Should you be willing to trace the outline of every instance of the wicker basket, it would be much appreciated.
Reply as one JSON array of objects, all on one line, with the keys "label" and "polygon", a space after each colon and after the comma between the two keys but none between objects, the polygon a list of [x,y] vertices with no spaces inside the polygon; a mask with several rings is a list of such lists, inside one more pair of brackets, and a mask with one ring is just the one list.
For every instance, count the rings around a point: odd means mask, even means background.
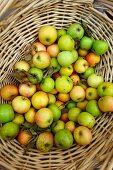
[{"label": "wicker basket", "polygon": [[[95,10],[92,5],[91,1],[83,1],[83,2],[75,0],[41,0],[27,0],[25,1],[20,1],[16,4],[14,12],[11,14],[4,20],[0,24],[0,31],[1,29],[0,38],[0,78],[1,86],[12,83],[17,83],[10,74],[13,69],[13,65],[22,58],[32,42],[34,42],[37,38],[37,33],[39,28],[44,25],[54,25],[58,29],[63,28],[67,28],[71,23],[83,21],[88,24],[88,26],[92,33],[92,36],[97,39],[106,39],[109,44],[109,51],[101,58],[101,62],[97,65],[95,70],[99,75],[103,75],[106,81],[112,82],[113,76],[113,36],[113,22],[106,17]],[[57,148],[53,148],[51,152],[47,153],[42,153],[35,149],[30,149],[25,155],[23,149],[16,140],[10,141],[5,141],[0,138],[0,165],[5,168],[9,170],[60,170],[92,170],[96,168],[102,170],[112,170],[113,166],[113,113],[104,113],[101,117],[97,118],[97,123],[92,130],[93,135],[93,139],[92,143],[88,146],[81,146],[74,144],[71,149],[63,151]],[[5,102],[1,98],[1,103]]]}]

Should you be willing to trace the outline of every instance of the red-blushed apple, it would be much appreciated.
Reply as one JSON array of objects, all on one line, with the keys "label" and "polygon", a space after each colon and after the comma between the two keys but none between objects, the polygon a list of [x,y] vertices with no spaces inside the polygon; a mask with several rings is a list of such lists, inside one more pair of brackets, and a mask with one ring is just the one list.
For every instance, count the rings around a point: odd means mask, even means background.
[{"label": "red-blushed apple", "polygon": [[57,37],[57,31],[55,27],[53,26],[48,25],[41,27],[39,30],[38,37],[40,42],[45,45],[50,45],[54,43],[56,41]]},{"label": "red-blushed apple", "polygon": [[101,112],[98,106],[98,104],[97,100],[92,100],[88,101],[88,102],[86,106],[86,111],[95,117],[97,117],[101,115]]},{"label": "red-blushed apple", "polygon": [[94,73],[95,74],[92,74],[88,77],[87,82],[89,86],[96,88],[101,84],[105,81],[104,80],[103,76],[98,75]]},{"label": "red-blushed apple", "polygon": [[104,82],[98,86],[97,90],[98,94],[100,97],[105,96],[113,96],[113,83],[109,82]]},{"label": "red-blushed apple", "polygon": [[31,54],[34,55],[38,52],[41,51],[46,51],[46,47],[41,43],[40,42],[36,42],[32,44],[31,49]]},{"label": "red-blushed apple", "polygon": [[20,144],[25,146],[28,145],[32,137],[32,135],[30,131],[22,130],[20,130],[19,135],[18,133],[17,139]]},{"label": "red-blushed apple", "polygon": [[48,97],[49,99],[48,104],[52,104],[56,102],[56,98],[55,95],[54,95],[50,93],[48,93]]},{"label": "red-blushed apple", "polygon": [[75,124],[76,123],[72,121],[68,121],[65,125],[65,129],[69,130],[72,134],[73,133],[76,127]]},{"label": "red-blushed apple", "polygon": [[78,74],[77,73],[73,73],[70,77],[72,79],[73,83],[73,85],[78,85],[80,82],[80,78]]},{"label": "red-blushed apple", "polygon": [[37,125],[41,128],[46,128],[50,126],[52,124],[53,120],[53,112],[48,108],[42,108],[38,110],[35,115],[35,121]]},{"label": "red-blushed apple", "polygon": [[84,59],[79,59],[75,62],[74,66],[74,70],[78,73],[84,73],[87,69],[89,66],[88,62]]},{"label": "red-blushed apple", "polygon": [[28,98],[32,96],[36,91],[36,85],[30,84],[23,84],[25,83],[19,85],[19,91],[20,95],[25,96],[23,97],[28,97]]},{"label": "red-blushed apple", "polygon": [[58,132],[59,130],[64,129],[65,125],[65,123],[61,120],[60,120],[53,122],[53,123],[51,127],[52,131],[54,134]]},{"label": "red-blushed apple", "polygon": [[98,99],[99,95],[98,97],[97,89],[92,87],[88,87],[86,90],[86,99],[89,100]]},{"label": "red-blushed apple", "polygon": [[88,65],[93,67],[97,65],[100,61],[100,56],[95,54],[95,53],[92,52],[88,54],[85,58],[86,60],[86,61],[90,64]]},{"label": "red-blushed apple", "polygon": [[12,122],[16,123],[16,124],[20,125],[24,123],[24,115],[18,114],[16,113],[14,118]]},{"label": "red-blushed apple", "polygon": [[64,102],[63,102],[59,100],[58,100],[54,103],[61,109],[65,108],[65,106]]},{"label": "red-blushed apple", "polygon": [[55,121],[59,120],[59,119],[61,116],[61,111],[59,107],[55,104],[49,104],[48,108],[52,111],[53,115],[53,120]]},{"label": "red-blushed apple", "polygon": [[47,106],[48,104],[49,99],[47,93],[46,93],[42,91],[39,91],[37,92],[32,96],[31,101],[32,104],[35,109],[39,109]]},{"label": "red-blushed apple", "polygon": [[25,61],[19,61],[15,63],[14,68],[15,69],[23,71],[21,70],[23,70],[27,72],[30,68],[30,65]]},{"label": "red-blushed apple", "polygon": [[82,57],[84,57],[88,54],[88,50],[83,49],[79,48],[78,51],[78,55]]},{"label": "red-blushed apple", "polygon": [[37,139],[36,144],[36,148],[43,152],[47,152],[51,150],[53,146],[54,142],[54,138],[52,133],[50,132],[43,132],[41,133],[40,133]]},{"label": "red-blushed apple", "polygon": [[48,67],[50,64],[51,59],[49,54],[45,51],[40,51],[36,53],[33,57],[33,63],[35,66],[36,67],[40,69],[44,69]]},{"label": "red-blushed apple", "polygon": [[59,100],[63,102],[65,102],[69,101],[70,97],[71,96],[67,93],[58,93],[57,98]]},{"label": "red-blushed apple", "polygon": [[61,76],[62,75],[69,76],[73,73],[73,68],[71,64],[70,66],[66,67],[61,67],[59,72]]},{"label": "red-blushed apple", "polygon": [[30,108],[31,104],[30,100],[26,97],[22,96],[18,96],[14,98],[12,102],[12,106],[15,112],[22,114],[26,113]]},{"label": "red-blushed apple", "polygon": [[105,96],[101,97],[98,101],[98,103],[99,109],[103,112],[113,112],[113,97],[111,96]]},{"label": "red-blushed apple", "polygon": [[61,120],[65,123],[69,121],[68,114],[69,113],[62,113],[60,119]]},{"label": "red-blushed apple", "polygon": [[77,107],[79,108],[83,111],[87,110],[86,109],[86,106],[88,102],[87,100],[83,100],[85,101],[77,102]]},{"label": "red-blushed apple", "polygon": [[68,113],[68,119],[71,121],[77,122],[77,118],[81,111],[81,109],[76,107],[72,108],[71,108]]},{"label": "red-blushed apple", "polygon": [[82,126],[78,126],[80,127],[75,128],[74,133],[74,138],[76,142],[80,145],[87,145],[91,143],[92,139],[92,134],[90,130],[86,127]]},{"label": "red-blushed apple", "polygon": [[60,51],[58,45],[59,44],[55,44],[55,43],[47,47],[47,51],[51,57],[57,57],[57,56]]},{"label": "red-blushed apple", "polygon": [[85,90],[80,86],[74,86],[70,92],[70,97],[73,101],[78,102],[83,101],[85,98]]},{"label": "red-blushed apple", "polygon": [[28,110],[29,111],[25,113],[25,117],[26,121],[30,123],[34,123],[35,121],[35,116],[36,112],[34,108],[32,107]]},{"label": "red-blushed apple", "polygon": [[0,94],[3,99],[8,101],[11,100],[18,95],[18,87],[17,86],[13,84],[11,84],[3,86],[0,90]]},{"label": "red-blushed apple", "polygon": [[41,89],[45,92],[50,92],[54,89],[54,85],[55,85],[54,81],[51,77],[47,77],[41,81],[40,85]]}]

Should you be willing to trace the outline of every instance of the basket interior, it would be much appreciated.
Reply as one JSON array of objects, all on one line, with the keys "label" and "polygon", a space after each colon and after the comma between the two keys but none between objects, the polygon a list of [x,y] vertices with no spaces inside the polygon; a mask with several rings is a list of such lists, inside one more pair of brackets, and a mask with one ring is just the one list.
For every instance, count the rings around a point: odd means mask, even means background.
[{"label": "basket interior", "polygon": [[[34,7],[18,18],[10,29],[6,33],[1,36],[1,45],[0,49],[1,53],[0,66],[1,70],[0,72],[1,86],[6,84],[17,83],[10,73],[13,71],[13,66],[17,61],[22,60],[22,58],[29,49],[30,45],[37,39],[37,34],[40,27],[44,25],[54,25],[57,29],[66,28],[72,23],[77,22],[83,21],[88,24],[88,26],[91,31],[93,37],[97,39],[104,39],[108,41],[109,45],[109,51],[105,55],[101,57],[101,61],[96,67],[95,72],[99,74],[104,76],[105,81],[109,81],[112,82],[113,76],[113,50],[112,48],[113,44],[112,37],[113,27],[103,18],[96,13],[91,10],[87,4],[81,5],[74,4],[70,4],[56,3],[56,4],[45,6],[42,8]],[[96,159],[97,154],[101,149],[101,155],[105,153],[108,149],[109,140],[109,136],[111,135],[113,128],[112,121],[113,123],[113,114],[109,113],[104,113],[101,117],[97,118],[97,123],[92,130],[93,135],[93,139],[92,143],[88,146],[80,146],[75,143],[72,148],[65,151],[57,148],[53,148],[51,152],[47,153],[42,153],[35,149],[31,149],[23,156],[24,149],[20,146],[16,140],[12,141],[5,141],[1,139],[0,142],[1,151],[0,154],[0,161],[5,164],[9,169],[13,170],[13,168],[19,170],[25,170],[58,169],[63,169],[67,170],[71,169],[76,170],[76,169],[81,170],[90,170],[91,166],[95,167],[96,162],[90,162],[91,158],[95,157]],[[5,102],[1,98],[1,103]]]}]

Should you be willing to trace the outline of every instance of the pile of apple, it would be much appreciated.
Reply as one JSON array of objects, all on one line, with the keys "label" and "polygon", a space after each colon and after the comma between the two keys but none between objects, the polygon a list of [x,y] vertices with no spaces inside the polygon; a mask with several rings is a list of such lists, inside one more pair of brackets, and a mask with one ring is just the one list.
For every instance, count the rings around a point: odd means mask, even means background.
[{"label": "pile of apple", "polygon": [[6,85],[1,88],[1,97],[10,103],[0,104],[0,121],[1,125],[0,130],[0,136],[4,139],[12,139],[16,138],[21,145],[27,146],[32,142],[34,142],[37,149],[46,152],[50,150],[54,146],[65,150],[71,147],[75,142],[81,145],[87,145],[91,143],[92,139],[91,127],[92,129],[96,123],[96,118],[100,116],[104,112],[113,112],[113,83],[109,82],[104,82],[104,78],[94,72],[94,67],[100,62],[102,55],[106,53],[108,49],[108,43],[104,40],[97,40],[85,34],[85,31],[82,25],[78,23],[75,23],[70,25],[67,30],[62,29],[58,30],[53,26],[44,26],[40,28],[38,35],[38,40],[31,45],[30,53],[26,55],[24,60],[16,62],[14,66],[14,72],[15,78],[20,81],[18,86],[13,84]]}]

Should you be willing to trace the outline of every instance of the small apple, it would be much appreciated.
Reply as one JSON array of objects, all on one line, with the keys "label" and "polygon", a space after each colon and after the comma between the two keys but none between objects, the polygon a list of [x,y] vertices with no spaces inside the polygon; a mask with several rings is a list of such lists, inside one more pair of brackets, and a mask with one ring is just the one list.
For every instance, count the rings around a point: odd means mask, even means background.
[{"label": "small apple", "polygon": [[16,123],[16,124],[20,125],[24,123],[24,116],[20,114],[15,114],[15,116],[12,122]]},{"label": "small apple", "polygon": [[46,128],[50,126],[52,124],[53,120],[53,112],[48,108],[42,108],[38,110],[35,115],[35,121],[37,125],[41,128]]},{"label": "small apple", "polygon": [[93,44],[93,49],[97,55],[101,55],[106,53],[108,50],[108,45],[107,41],[103,40],[95,40]]},{"label": "small apple", "polygon": [[46,78],[42,80],[40,85],[41,89],[45,92],[51,92],[54,88],[54,84],[55,84],[53,79],[50,77],[46,77]]},{"label": "small apple", "polygon": [[66,30],[62,29],[58,30],[57,29],[57,34],[58,40],[61,36],[66,35]]},{"label": "small apple", "polygon": [[76,123],[72,121],[68,121],[65,125],[65,129],[69,130],[72,134],[73,133],[76,127],[75,124]]},{"label": "small apple", "polygon": [[54,104],[56,102],[56,98],[55,95],[54,95],[50,93],[48,93],[48,100],[49,98],[48,104]]},{"label": "small apple", "polygon": [[82,57],[84,57],[88,54],[88,50],[83,49],[79,48],[78,51],[78,55]]},{"label": "small apple", "polygon": [[42,91],[39,91],[37,92],[32,96],[31,100],[32,104],[35,109],[39,109],[47,106],[48,105],[48,101],[49,101],[47,93],[46,93]]},{"label": "small apple", "polygon": [[58,72],[59,71],[61,67],[58,62],[56,58],[51,58],[51,60],[50,64],[48,68],[53,68],[53,73]]},{"label": "small apple", "polygon": [[65,108],[65,106],[64,102],[63,102],[59,100],[58,100],[54,103],[61,109]]},{"label": "small apple", "polygon": [[56,88],[58,92],[62,93],[66,93],[70,92],[73,86],[73,83],[70,77],[66,76],[60,76],[62,77],[58,77],[55,82],[55,88]]},{"label": "small apple", "polygon": [[31,54],[34,55],[38,52],[41,51],[46,51],[46,47],[42,44],[40,42],[37,42],[33,43],[33,44],[31,48]]},{"label": "small apple", "polygon": [[87,55],[86,56],[85,58],[86,60],[89,64],[89,66],[94,67],[100,62],[100,56],[95,54],[96,53],[91,52]]},{"label": "small apple", "polygon": [[12,84],[8,85],[6,85],[1,88],[0,90],[0,94],[3,99],[8,101],[11,100],[18,95],[18,87],[16,85]]},{"label": "small apple", "polygon": [[72,38],[76,40],[77,39],[81,39],[82,38],[84,34],[84,30],[81,24],[77,23],[73,23],[75,24],[70,25],[67,30],[67,34],[69,34]]},{"label": "small apple", "polygon": [[70,92],[70,97],[73,101],[78,102],[83,101],[85,98],[85,90],[80,86],[74,86]]},{"label": "small apple", "polygon": [[66,34],[66,35],[61,36],[58,40],[58,45],[60,50],[63,51],[72,51],[74,48],[75,43],[71,36]]},{"label": "small apple", "polygon": [[61,120],[65,123],[69,121],[68,114],[69,113],[62,113],[60,119]]},{"label": "small apple", "polygon": [[59,119],[61,116],[61,111],[59,107],[55,104],[51,104],[47,107],[52,111],[53,115],[53,120],[55,121],[59,120]]},{"label": "small apple", "polygon": [[74,138],[76,142],[80,145],[87,145],[91,143],[92,139],[92,134],[90,130],[86,127],[82,126],[77,127],[74,131]]},{"label": "small apple", "polygon": [[78,85],[80,82],[80,78],[78,74],[76,73],[71,73],[73,74],[69,77],[72,79],[73,83],[73,85]]},{"label": "small apple", "polygon": [[20,95],[25,96],[23,97],[28,97],[28,98],[32,96],[36,91],[36,85],[30,84],[25,84],[23,83],[19,85],[19,91]]},{"label": "small apple", "polygon": [[72,108],[71,108],[68,113],[68,117],[70,121],[72,121],[77,122],[77,118],[81,111],[81,109],[76,107]]},{"label": "small apple", "polygon": [[0,104],[0,123],[6,123],[12,121],[14,118],[14,111],[11,105],[9,104],[7,104],[3,103],[5,104]]},{"label": "small apple", "polygon": [[59,73],[60,71],[60,75],[70,76],[73,72],[73,68],[72,65],[67,66],[69,67],[61,67]]},{"label": "small apple", "polygon": [[60,93],[57,95],[57,99],[63,102],[65,102],[69,101],[70,97],[70,95],[66,93]]},{"label": "small apple", "polygon": [[58,132],[59,130],[64,129],[65,125],[65,124],[62,120],[58,120],[58,121],[53,122],[52,127],[51,125],[52,131],[54,134]]},{"label": "small apple", "polygon": [[22,114],[26,113],[30,108],[31,104],[30,100],[26,97],[22,96],[18,96],[14,98],[12,102],[12,106],[15,112]]},{"label": "small apple", "polygon": [[94,116],[87,112],[82,112],[78,115],[77,119],[78,123],[83,126],[85,126],[89,128],[91,128],[96,124],[96,120],[95,120]]},{"label": "small apple", "polygon": [[69,110],[74,107],[76,107],[77,103],[72,100],[70,100],[66,105],[67,109],[69,109]]},{"label": "small apple", "polygon": [[97,89],[98,94],[100,97],[105,96],[113,96],[113,83],[109,82],[104,82],[100,84]]},{"label": "small apple", "polygon": [[50,57],[57,57],[57,56],[60,51],[58,45],[59,44],[55,44],[55,43],[47,47],[47,52],[49,53]]},{"label": "small apple", "polygon": [[32,135],[30,131],[24,130],[20,130],[19,135],[18,133],[17,139],[20,144],[25,146],[28,145],[32,137]]},{"label": "small apple", "polygon": [[111,96],[105,96],[101,97],[98,101],[98,103],[99,109],[103,112],[113,112],[113,97]]},{"label": "small apple", "polygon": [[83,100],[85,101],[77,102],[77,107],[79,108],[83,111],[87,110],[86,109],[86,106],[88,102],[87,100]]},{"label": "small apple", "polygon": [[19,61],[15,63],[14,68],[15,69],[23,71],[21,70],[23,70],[27,72],[30,68],[30,65],[25,61]]},{"label": "small apple", "polygon": [[94,73],[94,68],[92,67],[88,67],[86,71],[83,73],[81,75],[82,78],[87,79],[90,75]]},{"label": "small apple", "polygon": [[91,100],[87,103],[86,107],[86,111],[95,117],[97,117],[101,115],[101,113],[98,106],[98,102],[95,100]]},{"label": "small apple", "polygon": [[98,99],[99,95],[98,97],[97,89],[92,87],[88,87],[86,90],[86,98],[87,100],[91,100]]},{"label": "small apple", "polygon": [[38,149],[43,152],[46,152],[50,151],[53,146],[54,141],[53,134],[50,132],[43,132],[41,133],[40,133],[37,139],[36,144],[37,149]]},{"label": "small apple", "polygon": [[34,123],[35,121],[35,116],[36,112],[34,108],[32,107],[28,110],[29,111],[25,113],[25,117],[26,121],[30,123]]},{"label": "small apple", "polygon": [[48,67],[50,65],[50,61],[51,59],[49,53],[48,53],[45,51],[40,51],[36,53],[33,57],[33,63],[35,66],[36,67],[40,69],[44,69]]},{"label": "small apple", "polygon": [[84,59],[80,59],[76,61],[74,65],[74,68],[77,73],[84,73],[87,69],[89,65],[88,62]]},{"label": "small apple", "polygon": [[57,37],[57,31],[55,27],[48,25],[44,26],[39,29],[38,37],[41,43],[45,45],[50,45],[54,43],[56,41]]},{"label": "small apple", "polygon": [[104,82],[104,78],[103,77],[98,75],[94,73],[95,74],[92,74],[88,77],[87,82],[89,86],[96,88],[102,83]]},{"label": "small apple", "polygon": [[92,38],[85,36],[80,40],[80,48],[83,49],[87,50],[91,49],[91,48],[93,44],[93,38]]}]

